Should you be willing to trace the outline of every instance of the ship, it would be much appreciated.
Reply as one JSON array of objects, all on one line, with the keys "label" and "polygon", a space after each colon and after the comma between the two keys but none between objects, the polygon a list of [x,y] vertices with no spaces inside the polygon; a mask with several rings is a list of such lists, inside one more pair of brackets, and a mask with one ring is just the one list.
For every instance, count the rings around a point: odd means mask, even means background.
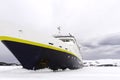
[{"label": "ship", "polygon": [[[23,67],[24,68],[30,70],[35,70],[47,68],[52,69],[54,71],[61,69],[64,70],[68,69],[72,70],[82,68],[83,66],[82,57],[80,52],[80,48],[75,37],[70,34],[68,35],[55,35],[51,38],[47,39],[45,39],[45,36],[41,36],[36,34],[34,34],[38,36],[36,41],[35,39],[34,41],[34,36],[30,36],[33,38],[23,38],[11,36],[8,36],[4,35],[0,36],[0,40],[11,52],[21,64]],[[22,30],[18,30],[21,32],[22,32]]]}]

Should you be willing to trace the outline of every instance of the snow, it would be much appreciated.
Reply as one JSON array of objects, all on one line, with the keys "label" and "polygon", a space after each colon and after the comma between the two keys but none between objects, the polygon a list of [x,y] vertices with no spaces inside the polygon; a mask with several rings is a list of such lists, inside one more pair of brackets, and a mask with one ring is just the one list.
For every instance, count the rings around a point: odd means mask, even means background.
[{"label": "snow", "polygon": [[110,64],[114,66],[119,66],[120,68],[120,59],[101,59],[97,60],[84,60],[83,62],[85,67],[86,66],[94,66],[105,65]]},{"label": "snow", "polygon": [[119,80],[120,76],[120,67],[85,67],[81,69],[75,70],[70,70],[62,71],[54,72],[48,69],[44,69],[35,71],[23,69],[21,66],[0,66],[0,80]]}]

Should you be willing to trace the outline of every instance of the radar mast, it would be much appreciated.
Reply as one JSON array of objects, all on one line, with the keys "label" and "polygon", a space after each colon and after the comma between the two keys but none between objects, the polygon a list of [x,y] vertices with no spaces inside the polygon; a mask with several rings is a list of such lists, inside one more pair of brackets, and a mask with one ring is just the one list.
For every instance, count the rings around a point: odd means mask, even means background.
[{"label": "radar mast", "polygon": [[61,26],[59,26],[58,28],[57,26],[58,32],[58,34],[61,34]]}]

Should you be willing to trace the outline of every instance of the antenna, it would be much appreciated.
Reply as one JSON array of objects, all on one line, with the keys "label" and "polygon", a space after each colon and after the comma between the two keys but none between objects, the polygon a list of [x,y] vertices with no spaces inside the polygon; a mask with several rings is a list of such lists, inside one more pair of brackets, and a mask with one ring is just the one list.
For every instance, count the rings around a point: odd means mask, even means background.
[{"label": "antenna", "polygon": [[61,27],[60,26],[58,27],[57,28],[59,32],[58,31],[59,35],[61,32]]},{"label": "antenna", "polygon": [[71,36],[72,36],[70,32],[69,34]]},{"label": "antenna", "polygon": [[21,35],[23,32],[24,31],[20,29],[18,31],[19,33],[19,37],[21,37]]}]

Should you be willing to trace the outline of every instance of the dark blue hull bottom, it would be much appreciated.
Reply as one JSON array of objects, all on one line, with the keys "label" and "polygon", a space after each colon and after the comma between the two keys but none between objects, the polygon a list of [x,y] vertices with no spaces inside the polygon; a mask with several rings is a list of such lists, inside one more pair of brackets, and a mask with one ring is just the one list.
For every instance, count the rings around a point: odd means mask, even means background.
[{"label": "dark blue hull bottom", "polygon": [[7,41],[3,40],[2,42],[6,45],[7,48],[11,51],[21,64],[23,67],[24,68],[32,70],[35,70],[45,68],[49,68],[53,70],[62,69],[63,69],[63,70],[67,68],[72,69],[78,69],[83,67],[83,65],[81,61],[75,56],[71,54],[70,54],[60,51],[55,50],[42,47],[38,46],[30,45],[31,44],[18,43],[20,42]]}]

